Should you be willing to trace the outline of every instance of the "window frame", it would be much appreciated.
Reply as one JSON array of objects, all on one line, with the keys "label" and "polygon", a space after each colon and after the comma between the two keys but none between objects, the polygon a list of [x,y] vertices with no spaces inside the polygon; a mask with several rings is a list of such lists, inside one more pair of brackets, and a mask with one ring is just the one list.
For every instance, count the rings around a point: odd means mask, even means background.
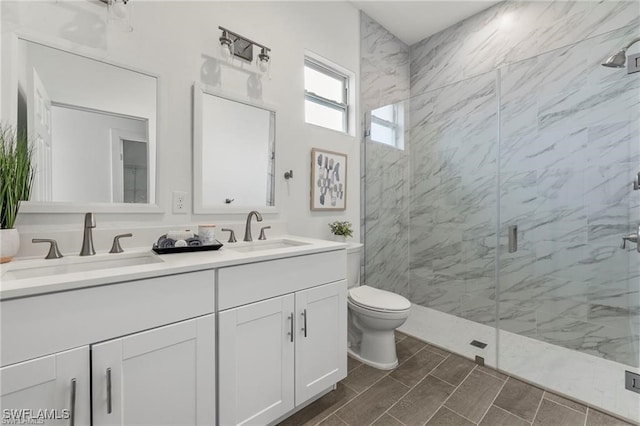
[{"label": "window frame", "polygon": [[[337,130],[345,133],[349,134],[349,114],[350,110],[349,105],[349,76],[334,69],[326,65],[315,59],[305,56],[304,63],[304,68],[308,67],[314,70],[338,81],[342,83],[342,102],[337,102],[310,91],[306,87],[306,78],[304,88],[304,100],[341,112],[343,117],[343,126],[342,130]],[[317,125],[331,130],[336,130],[321,125]],[[317,124],[306,122],[310,124],[316,125]]]}]

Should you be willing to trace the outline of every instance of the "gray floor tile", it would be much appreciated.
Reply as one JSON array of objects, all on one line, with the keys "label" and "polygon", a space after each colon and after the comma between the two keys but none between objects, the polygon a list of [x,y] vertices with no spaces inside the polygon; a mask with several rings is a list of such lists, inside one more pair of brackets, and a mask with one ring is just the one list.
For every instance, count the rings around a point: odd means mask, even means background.
[{"label": "gray floor tile", "polygon": [[481,372],[473,371],[456,390],[450,398],[446,401],[445,406],[455,412],[476,423],[480,421],[490,406],[503,385],[504,382],[496,378]]},{"label": "gray floor tile", "polygon": [[545,392],[544,398],[583,413],[586,413],[587,407],[577,402],[571,400],[549,392]]},{"label": "gray floor tile", "polygon": [[442,407],[429,421],[426,425],[429,426],[471,426],[475,424],[444,407]]},{"label": "gray floor tile", "polygon": [[387,376],[367,390],[359,395],[335,413],[347,423],[352,426],[369,425],[404,395],[410,389],[394,379]]},{"label": "gray floor tile", "polygon": [[455,387],[443,381],[432,376],[428,376],[414,388],[390,409],[389,413],[406,425],[422,425],[439,409],[444,402],[454,391]]},{"label": "gray floor tile", "polygon": [[630,426],[630,423],[628,423],[601,412],[590,408],[588,411],[587,417],[586,426]]},{"label": "gray floor tile", "polygon": [[459,385],[469,373],[475,367],[475,363],[467,359],[455,354],[452,354],[432,372],[433,375],[455,386]]},{"label": "gray floor tile", "polygon": [[530,423],[502,409],[495,406],[491,406],[489,410],[482,420],[479,424],[481,426],[528,426]]},{"label": "gray floor tile", "polygon": [[388,373],[388,371],[380,370],[364,364],[351,371],[343,381],[347,386],[359,393],[365,390]]},{"label": "gray floor tile", "polygon": [[395,334],[395,339],[396,343],[397,343],[406,338],[407,336],[406,334],[396,331]]},{"label": "gray floor tile", "polygon": [[426,344],[425,347],[426,349],[430,350],[430,351],[442,356],[445,357],[449,356],[452,353],[446,350],[430,344]]},{"label": "gray floor tile", "polygon": [[530,422],[534,419],[537,410],[540,404],[544,391],[528,384],[520,381],[513,378],[509,378],[493,404]]},{"label": "gray floor tile", "polygon": [[397,355],[399,364],[401,364],[407,360],[410,357],[425,347],[425,343],[419,340],[409,336],[398,342],[396,346]]},{"label": "gray floor tile", "polygon": [[423,349],[415,355],[402,364],[396,369],[390,373],[390,376],[410,387],[414,386],[442,362],[446,358],[433,352]]},{"label": "gray floor tile", "polygon": [[319,426],[347,426],[347,424],[334,414],[329,417],[321,422],[320,424],[319,422]]},{"label": "gray floor tile", "polygon": [[566,426],[583,426],[585,422],[585,414],[576,411],[543,398],[542,403],[534,420],[533,425],[538,426],[555,426],[559,425]]},{"label": "gray floor tile", "polygon": [[371,425],[373,426],[405,426],[401,422],[389,415],[385,413],[378,419]]},{"label": "gray floor tile", "polygon": [[283,421],[280,425],[285,426],[315,425],[322,419],[326,417],[355,397],[358,393],[346,387],[342,383],[338,383],[336,390],[330,392],[290,417]]},{"label": "gray floor tile", "polygon": [[481,366],[477,365],[476,368],[477,370],[502,380],[502,381],[506,381],[508,377],[508,376],[492,368],[484,366]]},{"label": "gray floor tile", "polygon": [[362,365],[362,363],[350,357],[347,357],[348,362],[347,369],[348,373],[349,373],[354,369]]}]

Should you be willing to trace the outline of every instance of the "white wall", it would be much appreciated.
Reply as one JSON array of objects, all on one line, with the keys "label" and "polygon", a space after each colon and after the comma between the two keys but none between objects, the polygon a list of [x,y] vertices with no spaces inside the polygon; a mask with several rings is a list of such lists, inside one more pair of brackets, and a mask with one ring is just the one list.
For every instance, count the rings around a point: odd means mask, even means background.
[{"label": "white wall", "polygon": [[[98,226],[125,224],[129,228],[138,223],[170,224],[244,220],[243,215],[228,216],[176,215],[171,214],[171,192],[177,190],[192,192],[191,163],[191,86],[194,81],[209,82],[210,78],[204,59],[219,56],[219,24],[270,47],[272,55],[271,78],[253,79],[248,86],[249,73],[254,67],[244,65],[245,71],[222,65],[220,72],[220,89],[238,96],[251,95],[277,107],[276,200],[281,212],[264,220],[285,220],[291,233],[315,237],[329,237],[327,222],[337,219],[353,221],[357,233],[359,229],[359,128],[355,137],[304,124],[303,104],[303,56],[306,48],[356,73],[356,94],[359,66],[359,13],[351,4],[334,2],[167,2],[139,0],[131,3],[133,33],[119,32],[105,26],[106,7],[96,0],[84,1],[2,2],[3,56],[11,32],[34,34],[40,38],[70,47],[74,51],[155,73],[160,77],[158,147],[158,202],[165,214],[102,214],[97,216]],[[347,212],[313,213],[309,210],[310,151],[313,146],[349,154]],[[49,226],[78,228],[82,226],[82,214],[21,214],[18,219],[18,229],[45,229]],[[3,60],[2,91],[14,95],[7,82],[8,61]],[[12,120],[3,94],[2,121]],[[283,175],[289,168],[294,170],[294,179],[285,182]],[[261,82],[261,92],[255,88]]]}]

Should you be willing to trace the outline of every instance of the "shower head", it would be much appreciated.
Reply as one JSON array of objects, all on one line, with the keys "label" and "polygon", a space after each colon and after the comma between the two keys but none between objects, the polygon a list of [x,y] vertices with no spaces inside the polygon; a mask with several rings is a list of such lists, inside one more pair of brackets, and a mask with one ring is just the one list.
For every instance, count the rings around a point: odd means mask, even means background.
[{"label": "shower head", "polygon": [[617,68],[624,68],[626,61],[626,53],[627,49],[637,42],[640,41],[640,37],[634,39],[623,48],[610,56],[601,64],[606,67]]},{"label": "shower head", "polygon": [[617,68],[624,68],[626,61],[626,49],[622,49],[607,58],[602,64],[602,65],[606,67]]}]

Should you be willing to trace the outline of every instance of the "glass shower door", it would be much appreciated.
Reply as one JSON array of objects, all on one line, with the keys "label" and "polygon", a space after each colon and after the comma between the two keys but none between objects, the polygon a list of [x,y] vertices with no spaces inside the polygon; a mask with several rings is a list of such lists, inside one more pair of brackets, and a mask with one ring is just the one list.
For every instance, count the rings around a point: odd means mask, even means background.
[{"label": "glass shower door", "polygon": [[577,399],[618,413],[626,412],[629,418],[638,418],[637,394],[624,390],[625,370],[639,372],[640,285],[640,256],[635,243],[627,243],[622,248],[623,238],[637,232],[640,224],[640,191],[634,191],[632,183],[640,168],[640,73],[627,75],[626,69],[603,68],[600,64],[604,58],[636,33],[636,28],[628,27],[523,61],[504,66],[500,71],[499,214],[499,265],[498,282],[499,342],[498,367],[513,374]]}]

